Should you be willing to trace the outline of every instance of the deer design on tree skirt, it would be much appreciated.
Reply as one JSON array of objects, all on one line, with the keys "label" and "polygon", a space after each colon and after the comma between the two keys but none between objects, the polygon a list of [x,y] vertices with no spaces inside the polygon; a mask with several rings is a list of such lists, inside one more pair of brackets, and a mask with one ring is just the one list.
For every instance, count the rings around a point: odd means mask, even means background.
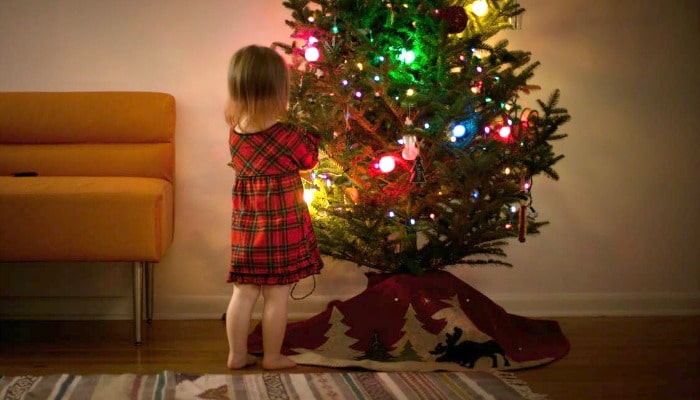
[{"label": "deer design on tree skirt", "polygon": [[453,362],[469,368],[474,368],[476,362],[483,357],[490,357],[492,360],[492,368],[498,368],[497,355],[501,355],[504,361],[504,366],[510,366],[510,363],[506,357],[504,351],[497,342],[492,340],[481,343],[466,340],[460,343],[457,343],[461,337],[463,332],[459,327],[454,327],[454,334],[446,333],[446,344],[438,343],[434,350],[429,352],[434,355],[442,355],[435,360],[441,362]]}]

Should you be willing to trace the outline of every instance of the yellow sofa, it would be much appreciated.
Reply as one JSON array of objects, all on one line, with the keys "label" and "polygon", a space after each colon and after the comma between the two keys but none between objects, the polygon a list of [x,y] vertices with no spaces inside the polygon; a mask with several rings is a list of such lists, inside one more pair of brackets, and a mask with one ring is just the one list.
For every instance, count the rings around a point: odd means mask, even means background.
[{"label": "yellow sofa", "polygon": [[174,161],[175,101],[170,94],[150,92],[0,92],[0,262],[121,261],[133,263],[134,342],[140,345],[143,295],[145,289],[147,320],[151,320],[153,307],[153,264],[160,261],[173,240],[174,216]]}]

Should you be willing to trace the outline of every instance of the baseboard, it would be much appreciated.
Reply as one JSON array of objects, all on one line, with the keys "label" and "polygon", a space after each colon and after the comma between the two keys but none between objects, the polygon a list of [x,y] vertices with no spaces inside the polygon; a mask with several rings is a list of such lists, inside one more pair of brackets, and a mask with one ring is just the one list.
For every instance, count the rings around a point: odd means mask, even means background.
[{"label": "baseboard", "polygon": [[[531,294],[494,294],[489,297],[509,313],[530,317],[599,316],[653,316],[676,315],[700,315],[700,293],[583,293],[561,294]],[[0,297],[0,319],[14,319],[87,320],[98,319],[107,320],[132,318],[132,301],[130,297]],[[168,296],[155,298],[154,318],[163,320],[196,319],[219,319],[225,311],[229,300],[229,296]],[[324,310],[329,302],[337,299],[330,296],[314,295],[301,301],[290,300],[290,319],[306,319]],[[253,316],[259,318],[261,311],[261,302],[258,303]]]},{"label": "baseboard", "polygon": [[[576,293],[572,294],[495,294],[489,297],[510,313],[530,317],[583,316],[615,316],[696,315],[700,314],[700,293]],[[162,319],[201,319],[220,318],[225,311],[229,301],[229,296],[183,296],[155,298],[156,317]],[[326,309],[328,303],[338,298],[328,295],[315,295],[303,300],[289,300],[290,319],[303,319],[308,318]],[[263,305],[259,301],[254,311],[254,317],[259,317]]]},{"label": "baseboard", "polygon": [[[38,297],[20,296],[4,297],[0,296],[0,319],[5,320],[114,320],[133,319],[133,305],[131,297],[102,297],[84,296]],[[225,312],[231,296],[167,296],[154,298],[154,319],[169,320],[208,319],[219,319]],[[303,301],[290,300],[290,319],[304,319],[314,315],[325,309],[327,303],[336,299],[331,297],[314,296],[314,300],[307,299]],[[262,307],[262,302],[258,302],[253,314],[254,318],[260,318]]]}]

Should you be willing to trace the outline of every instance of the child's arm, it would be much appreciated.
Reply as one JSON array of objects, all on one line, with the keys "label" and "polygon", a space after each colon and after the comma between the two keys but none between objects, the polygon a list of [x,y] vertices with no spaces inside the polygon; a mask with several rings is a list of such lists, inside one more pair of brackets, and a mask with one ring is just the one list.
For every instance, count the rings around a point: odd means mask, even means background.
[{"label": "child's arm", "polygon": [[311,173],[312,169],[307,169],[303,170],[300,170],[299,172],[299,176],[300,174],[301,178],[309,182],[312,182],[313,180],[311,176]]},{"label": "child's arm", "polygon": [[318,162],[318,145],[320,142],[320,137],[300,129],[298,132],[299,134],[295,144],[292,149],[292,156],[301,170],[311,170]]},{"label": "child's arm", "polygon": [[237,174],[232,162],[227,163],[227,164],[230,168],[231,166],[231,168],[233,172],[233,184],[235,185]]}]

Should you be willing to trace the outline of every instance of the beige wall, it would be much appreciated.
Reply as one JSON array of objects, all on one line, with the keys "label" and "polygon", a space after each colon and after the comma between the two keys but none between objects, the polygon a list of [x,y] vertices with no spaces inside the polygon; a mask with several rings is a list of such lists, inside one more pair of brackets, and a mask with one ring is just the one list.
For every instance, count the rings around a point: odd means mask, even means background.
[{"label": "beige wall", "polygon": [[[663,2],[656,0],[522,0],[526,10],[522,30],[507,33],[513,47],[533,52],[533,59],[543,62],[533,81],[544,88],[535,95],[545,99],[554,88],[562,89],[562,103],[574,117],[563,129],[572,136],[555,146],[566,157],[558,166],[560,182],[539,178],[534,183],[534,205],[542,219],[552,221],[539,237],[530,237],[525,244],[514,242],[508,249],[514,268],[449,269],[512,312],[533,315],[700,313],[698,180],[700,139],[698,116],[700,9],[694,0]],[[229,54],[244,44],[288,40],[287,12],[278,0],[165,0],[153,1],[5,0],[0,2],[0,90],[152,90],[172,93],[178,102],[177,151],[177,214],[175,242],[164,261],[156,267],[156,318],[217,318],[225,309],[230,291],[225,281],[229,251],[230,172],[227,166],[227,132],[221,111],[226,97],[225,78]],[[0,318],[130,318],[130,271],[127,264],[109,264],[46,264],[0,265]],[[364,289],[364,270],[341,262],[329,262],[311,297],[291,304],[293,314],[302,315],[320,311],[330,299],[350,297]],[[313,282],[302,281],[297,292],[304,295]]]}]

